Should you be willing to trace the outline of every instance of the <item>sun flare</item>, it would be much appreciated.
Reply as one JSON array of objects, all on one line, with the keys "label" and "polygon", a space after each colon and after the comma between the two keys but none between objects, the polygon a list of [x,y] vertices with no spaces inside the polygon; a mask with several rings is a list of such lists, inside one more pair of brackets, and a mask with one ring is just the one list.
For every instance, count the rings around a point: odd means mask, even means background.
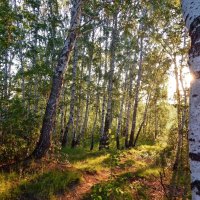
[{"label": "sun flare", "polygon": [[[179,88],[181,94],[183,92],[183,88],[184,86],[184,89],[188,89],[190,86],[191,81],[192,83],[193,77],[190,73],[188,68],[184,68],[184,70],[182,72],[182,77],[181,75],[182,81],[182,83],[179,76]],[[176,80],[175,76],[173,72],[172,71],[169,75],[168,84],[168,97],[169,101],[174,101],[174,97],[176,90]],[[183,85],[183,87],[181,86]]]}]

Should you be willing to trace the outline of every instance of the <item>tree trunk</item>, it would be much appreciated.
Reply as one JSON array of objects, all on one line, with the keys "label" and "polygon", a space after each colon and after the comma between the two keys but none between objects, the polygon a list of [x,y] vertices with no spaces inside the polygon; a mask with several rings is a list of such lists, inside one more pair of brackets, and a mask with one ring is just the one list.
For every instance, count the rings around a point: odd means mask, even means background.
[{"label": "tree trunk", "polygon": [[63,87],[61,92],[61,96],[62,102],[60,110],[60,138],[62,141],[64,130],[64,123],[65,125],[64,121],[65,122],[64,118],[65,108],[64,104],[65,100],[64,87]]},{"label": "tree trunk", "polygon": [[[62,147],[66,147],[68,138],[68,133],[71,126],[73,126],[74,122],[74,110],[75,100],[76,84],[77,65],[78,59],[78,53],[77,42],[76,42],[74,50],[74,56],[72,72],[72,80],[71,93],[70,108],[70,112],[69,117],[66,128],[65,129],[62,141]],[[75,140],[75,136],[74,135],[72,140]],[[74,132],[75,134],[75,131]]]},{"label": "tree trunk", "polygon": [[189,58],[190,70],[194,78],[191,84],[190,101],[190,105],[189,128],[189,150],[190,164],[191,178],[192,200],[200,200],[200,132],[200,122],[199,124],[200,116],[200,42],[199,44],[200,38],[200,4],[199,0],[190,1],[186,0],[182,0],[182,4],[183,14],[186,25],[189,30],[190,35],[191,39],[191,48],[189,52]]},{"label": "tree trunk", "polygon": [[109,75],[108,90],[108,97],[107,110],[105,120],[104,131],[103,135],[101,135],[99,147],[100,150],[104,148],[109,148],[109,132],[111,127],[112,111],[112,96],[113,84],[113,80],[115,64],[115,54],[117,38],[117,15],[118,15],[117,11],[116,11],[113,16],[113,26],[112,35],[111,50],[111,58]]},{"label": "tree trunk", "polygon": [[155,100],[154,107],[154,111],[155,117],[154,115],[155,119],[155,120],[154,124],[155,122],[154,126],[155,124],[154,137],[154,141],[155,143],[157,138],[158,132],[158,116],[157,103],[157,97],[155,97],[156,99]]},{"label": "tree trunk", "polygon": [[174,65],[175,65],[174,69],[176,84],[176,96],[177,110],[177,114],[178,130],[178,141],[176,153],[176,156],[173,168],[175,170],[177,170],[179,162],[181,146],[182,146],[182,136],[181,125],[182,127],[181,122],[181,107],[180,109],[181,103],[180,95],[179,78],[178,69],[176,61],[176,55],[174,58]]},{"label": "tree trunk", "polygon": [[129,147],[133,147],[134,139],[134,137],[136,126],[137,113],[139,97],[139,91],[141,82],[142,74],[142,69],[143,53],[143,39],[141,36],[140,41],[140,54],[139,67],[137,77],[137,79],[135,91],[134,106],[133,110],[132,125],[130,137],[129,142]]},{"label": "tree trunk", "polygon": [[124,103],[126,94],[127,80],[127,73],[126,71],[124,86],[122,92],[123,92],[122,95],[121,100],[120,111],[118,119],[118,124],[116,132],[116,145],[117,149],[120,149],[120,142],[119,137],[121,128],[123,113]]},{"label": "tree trunk", "polygon": [[61,52],[56,69],[55,68],[53,79],[51,91],[48,102],[47,104],[42,127],[40,136],[39,141],[36,146],[36,147],[31,156],[32,158],[39,159],[43,157],[47,152],[51,144],[51,134],[53,123],[53,119],[54,119],[57,106],[60,95],[60,91],[62,87],[63,80],[63,76],[69,61],[70,55],[71,52],[74,47],[75,40],[76,40],[78,32],[78,26],[80,25],[81,5],[82,1],[80,0],[74,0],[73,2],[73,6],[71,12],[71,17],[69,33],[64,45],[64,47]]},{"label": "tree trunk", "polygon": [[[82,85],[83,73],[84,63],[82,59],[81,63],[80,78],[79,78],[80,80],[78,84],[79,86],[78,97],[78,104],[76,108],[77,108],[76,111],[76,122],[75,129],[76,133],[79,133],[80,135],[80,130],[82,119],[82,105],[81,107],[82,103],[81,105],[82,101]],[[84,56],[84,52],[82,52],[82,56]]]},{"label": "tree trunk", "polygon": [[128,102],[127,111],[126,120],[125,135],[125,148],[128,148],[129,146],[128,142],[129,132],[130,115],[131,109],[131,101],[132,95],[133,79],[133,69],[136,61],[136,56],[135,56],[133,65],[132,65],[133,67],[130,67],[130,76],[129,89]]},{"label": "tree trunk", "polygon": [[[84,138],[85,133],[87,129],[88,124],[89,112],[90,96],[91,91],[90,93],[91,81],[91,76],[93,61],[94,46],[93,46],[89,48],[89,55],[90,61],[88,67],[88,71],[87,86],[86,103],[86,107],[84,119],[81,131],[77,139],[77,144],[80,144],[81,140],[85,139]],[[93,30],[92,35],[92,46],[94,43],[94,38],[95,30]]]},{"label": "tree trunk", "polygon": [[[109,32],[106,30],[105,29],[106,35],[105,33],[106,38],[105,45],[105,57],[104,72],[103,87],[102,85],[103,89],[103,97],[102,104],[101,119],[100,137],[100,138],[103,137],[104,132],[104,128],[105,114],[106,98],[107,96],[105,90],[107,89],[105,89],[107,84],[106,75],[107,75],[108,55],[108,44]],[[108,19],[107,22],[106,28],[108,28]]]},{"label": "tree trunk", "polygon": [[146,103],[145,108],[142,121],[140,125],[137,133],[134,141],[133,146],[135,147],[137,142],[142,129],[145,123],[147,115],[148,108],[151,95],[149,93],[146,101]]},{"label": "tree trunk", "polygon": [[[95,116],[92,130],[91,135],[91,141],[90,150],[92,151],[94,147],[94,134],[97,122],[98,111],[99,101],[99,93],[97,90],[96,104],[95,108],[96,112],[95,110]],[[98,80],[98,84],[99,86],[99,82]]]}]

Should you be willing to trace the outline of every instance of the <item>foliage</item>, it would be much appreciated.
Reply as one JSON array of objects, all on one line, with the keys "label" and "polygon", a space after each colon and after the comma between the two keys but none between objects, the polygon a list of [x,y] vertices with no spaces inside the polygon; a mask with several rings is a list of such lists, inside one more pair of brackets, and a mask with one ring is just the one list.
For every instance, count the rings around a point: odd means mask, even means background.
[{"label": "foliage", "polygon": [[1,137],[0,158],[1,162],[7,162],[10,160],[18,160],[25,157],[32,149],[31,143],[34,144],[33,142],[35,141],[38,136],[40,119],[39,119],[37,114],[26,110],[23,106],[23,102],[18,98],[14,98],[10,103],[9,107],[7,107],[6,111],[2,109],[2,114],[4,117],[2,125],[2,130],[3,134]]}]

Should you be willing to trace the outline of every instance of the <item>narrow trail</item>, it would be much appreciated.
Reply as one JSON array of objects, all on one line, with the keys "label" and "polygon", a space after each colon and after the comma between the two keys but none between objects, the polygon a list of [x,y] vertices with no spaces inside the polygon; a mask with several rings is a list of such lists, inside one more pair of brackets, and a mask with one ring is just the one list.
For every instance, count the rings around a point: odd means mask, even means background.
[{"label": "narrow trail", "polygon": [[[83,172],[83,179],[78,185],[74,185],[69,192],[67,192],[61,196],[59,196],[59,200],[82,200],[82,199],[86,194],[90,192],[92,187],[97,184],[101,182],[105,182],[108,181],[111,176],[110,171],[108,170],[103,170],[95,173],[87,172]],[[149,188],[148,197],[152,200],[163,200],[165,195],[161,184],[159,180],[157,179],[153,179],[150,181],[144,178],[138,178],[138,177],[131,180],[130,179],[130,184],[142,184],[147,187]],[[121,169],[117,167],[113,169],[113,173],[114,173],[116,177],[121,175],[121,174],[129,172],[134,174],[136,170],[137,169],[133,166],[122,169]],[[135,188],[132,188],[132,191],[135,197],[135,199],[140,200],[140,199],[139,195],[137,198],[137,192]]]},{"label": "narrow trail", "polygon": [[104,171],[100,171],[94,174],[89,172],[84,172],[83,176],[83,180],[79,183],[81,184],[75,185],[75,186],[71,188],[70,192],[66,193],[59,198],[61,200],[81,200],[85,194],[86,194],[91,191],[92,186],[93,186],[103,181],[107,181],[108,180],[110,176],[110,172],[105,170]]}]

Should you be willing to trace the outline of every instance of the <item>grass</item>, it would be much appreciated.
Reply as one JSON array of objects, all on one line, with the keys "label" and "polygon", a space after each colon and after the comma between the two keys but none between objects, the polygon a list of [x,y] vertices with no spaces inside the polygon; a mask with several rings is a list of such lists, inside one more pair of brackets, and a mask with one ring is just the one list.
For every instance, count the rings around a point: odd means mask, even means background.
[{"label": "grass", "polygon": [[[118,200],[125,199],[123,200],[142,199],[150,199],[149,194],[150,193],[149,188],[145,185],[145,181],[152,182],[158,179],[161,168],[157,165],[156,161],[164,147],[159,146],[142,145],[134,149],[120,151],[119,162],[117,166],[121,169],[120,174],[118,174],[110,180],[96,185],[92,187],[92,191],[83,198],[86,200]],[[103,161],[105,165],[109,166],[110,159],[111,159],[114,152],[109,152],[109,157]],[[130,172],[122,173],[126,171],[127,170]]]},{"label": "grass", "polygon": [[81,171],[87,172],[87,174],[94,175],[103,170],[111,171],[117,169],[109,180],[93,186],[91,193],[84,198],[88,200],[104,199],[102,200],[111,199],[121,199],[128,200],[134,199],[133,196],[137,196],[137,199],[148,199],[147,196],[148,190],[142,182],[133,182],[136,180],[145,179],[149,181],[159,176],[160,169],[155,162],[160,156],[160,152],[165,148],[163,146],[157,145],[152,146],[148,145],[141,145],[136,148],[127,150],[116,151],[113,147],[110,150],[100,151],[96,148],[92,152],[86,149],[79,147],[73,149],[69,148],[65,148],[62,150],[62,154],[67,155],[67,159],[76,170],[67,170],[66,168],[58,167],[51,167],[47,164],[38,171],[34,165],[34,172],[21,176],[15,173],[7,174],[0,174],[0,199],[5,200],[19,199],[24,200],[32,199],[39,200],[51,200],[58,199],[57,195],[61,194],[69,190],[72,185],[79,182],[81,179]]},{"label": "grass", "polygon": [[10,189],[11,190],[12,187],[14,182],[18,180],[18,175],[15,173],[10,173],[8,174],[0,174],[0,197],[1,199],[1,194],[7,193]]},{"label": "grass", "polygon": [[4,189],[2,190],[1,191],[0,195],[0,199],[4,200],[19,199],[26,200],[30,199],[41,200],[48,200],[55,199],[55,195],[61,194],[68,190],[73,185],[79,182],[81,178],[81,177],[80,173],[71,171],[67,171],[55,170],[54,171],[44,172],[46,173],[32,175],[32,177],[25,177],[17,182],[16,177],[12,179],[5,181],[5,176],[7,175],[1,176],[1,180],[3,180],[3,182],[1,182],[1,186],[4,185]]},{"label": "grass", "polygon": [[84,169],[91,168],[97,171],[104,169],[108,169],[108,168],[104,163],[104,161],[108,159],[110,154],[110,151],[100,151],[96,149],[97,150],[91,151],[87,150],[80,147],[75,148],[77,149],[66,148],[62,151],[68,155],[68,159],[69,161],[75,168],[83,170]]},{"label": "grass", "polygon": [[106,182],[103,182],[92,187],[92,191],[84,197],[84,200],[119,200],[123,199],[125,200],[142,199],[147,200],[145,199],[150,199],[149,194],[149,189],[142,180],[153,181],[158,175],[159,177],[159,168],[152,167],[151,169],[151,166],[147,166],[143,168],[138,168],[136,171],[123,173],[119,175],[114,179],[110,180]]},{"label": "grass", "polygon": [[116,179],[101,183],[98,184],[92,187],[92,189],[91,193],[85,195],[84,200],[113,200],[111,199],[120,200],[122,199],[127,200],[131,200],[132,198],[130,187],[128,187],[128,179],[132,177],[130,173],[127,174],[123,176],[121,176]]}]

